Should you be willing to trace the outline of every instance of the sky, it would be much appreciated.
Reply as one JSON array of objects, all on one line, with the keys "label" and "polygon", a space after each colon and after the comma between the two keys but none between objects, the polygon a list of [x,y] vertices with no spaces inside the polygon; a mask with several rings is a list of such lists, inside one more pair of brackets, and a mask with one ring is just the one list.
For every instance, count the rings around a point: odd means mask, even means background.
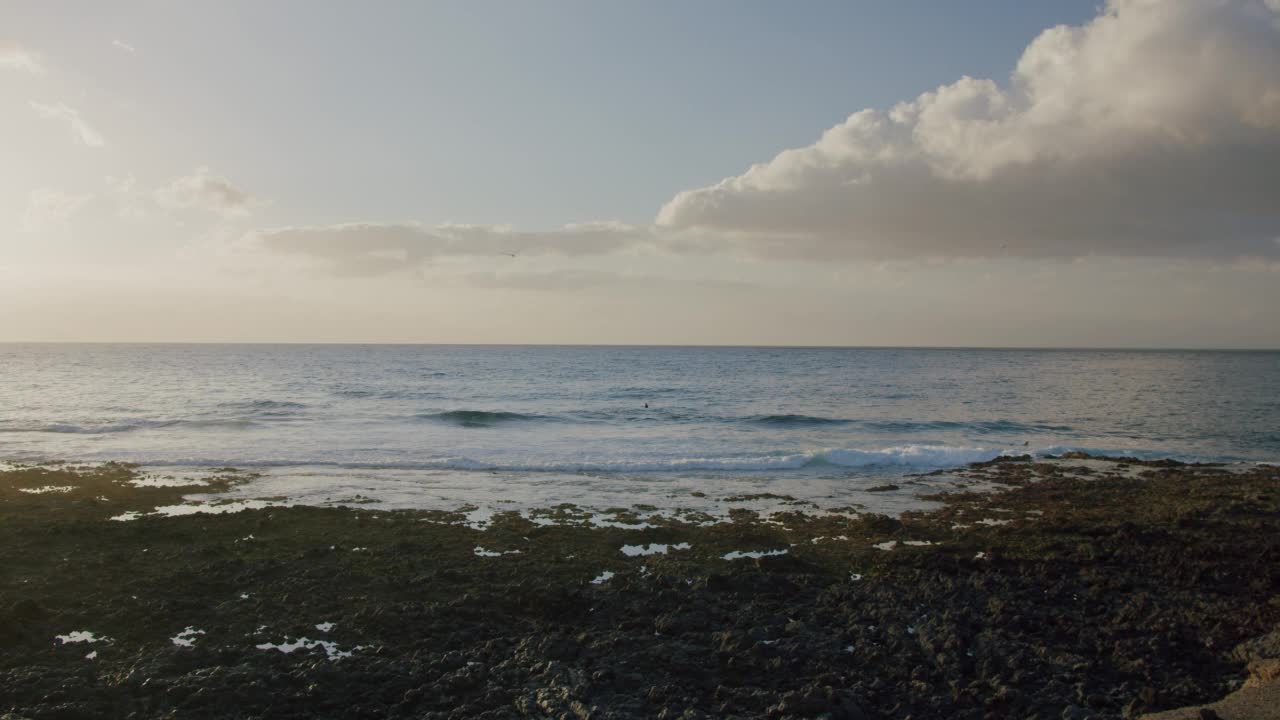
[{"label": "sky", "polygon": [[536,343],[1280,348],[1280,0],[979,1],[739,2],[219,2],[0,0],[0,341]]}]

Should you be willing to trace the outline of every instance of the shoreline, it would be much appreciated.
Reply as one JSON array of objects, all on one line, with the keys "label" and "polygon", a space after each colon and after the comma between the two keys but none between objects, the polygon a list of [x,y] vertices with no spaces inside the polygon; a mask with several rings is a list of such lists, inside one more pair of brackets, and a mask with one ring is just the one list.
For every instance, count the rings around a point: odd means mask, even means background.
[{"label": "shoreline", "polygon": [[[52,465],[0,473],[0,670],[0,709],[26,717],[117,715],[215,717],[264,714],[443,717],[986,717],[1126,717],[1214,700],[1237,688],[1246,671],[1236,646],[1276,629],[1280,614],[1280,471],[1266,464],[1243,468],[1082,456],[1053,459],[1003,458],[944,472],[971,483],[928,498],[938,506],[893,517],[857,512],[815,514],[803,506],[729,507],[722,516],[662,515],[622,508],[602,524],[580,508],[561,505],[530,514],[496,513],[483,525],[459,511],[295,506],[170,517],[144,514],[183,501],[191,486],[136,486],[137,469],[116,463],[76,471]],[[227,469],[207,487],[230,498],[251,476]],[[127,511],[139,514],[134,522],[110,522]]]}]

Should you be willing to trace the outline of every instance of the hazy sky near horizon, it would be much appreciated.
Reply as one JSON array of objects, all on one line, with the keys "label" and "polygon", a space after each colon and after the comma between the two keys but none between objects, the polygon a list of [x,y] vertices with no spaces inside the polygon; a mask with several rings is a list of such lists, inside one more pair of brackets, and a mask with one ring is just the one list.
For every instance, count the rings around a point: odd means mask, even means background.
[{"label": "hazy sky near horizon", "polygon": [[1280,0],[1174,0],[922,2],[490,2],[85,2],[6,0],[0,14],[0,341],[256,341],[1280,347]]}]

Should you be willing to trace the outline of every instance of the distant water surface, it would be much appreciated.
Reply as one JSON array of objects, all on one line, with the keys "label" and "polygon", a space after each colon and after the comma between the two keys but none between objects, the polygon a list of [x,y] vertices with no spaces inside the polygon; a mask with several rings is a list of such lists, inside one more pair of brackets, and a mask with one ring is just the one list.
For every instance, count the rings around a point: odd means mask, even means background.
[{"label": "distant water surface", "polygon": [[1067,449],[1193,459],[1274,461],[1280,458],[1280,352],[913,349],[297,345],[100,345],[0,344],[0,459],[128,460],[163,466],[310,466],[496,473],[569,473],[583,478],[811,474],[862,478],[957,465],[1007,452],[1055,452]]}]

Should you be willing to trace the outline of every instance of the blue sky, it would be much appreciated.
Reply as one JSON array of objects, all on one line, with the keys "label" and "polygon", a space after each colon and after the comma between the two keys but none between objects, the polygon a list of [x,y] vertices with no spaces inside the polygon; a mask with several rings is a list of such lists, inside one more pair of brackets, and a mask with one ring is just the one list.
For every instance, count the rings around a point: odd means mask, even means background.
[{"label": "blue sky", "polygon": [[[85,84],[110,86],[121,102],[142,101],[171,157],[234,167],[242,185],[273,188],[275,211],[306,213],[312,222],[383,218],[553,226],[595,216],[646,223],[673,193],[734,175],[762,157],[812,141],[814,134],[863,107],[883,107],[967,75],[1004,78],[1029,39],[1049,25],[1083,22],[1095,11],[1093,2],[947,2],[812,2],[802,6],[765,2],[520,2],[376,3],[251,2],[183,3],[29,3],[10,6],[7,30],[54,55],[78,59]],[[112,38],[139,49],[136,57],[115,50]],[[131,117],[123,111],[113,119],[125,125]]]},{"label": "blue sky", "polygon": [[1280,347],[1280,82],[1280,0],[728,2],[45,2],[13,0],[0,9],[0,340],[113,340]]}]

